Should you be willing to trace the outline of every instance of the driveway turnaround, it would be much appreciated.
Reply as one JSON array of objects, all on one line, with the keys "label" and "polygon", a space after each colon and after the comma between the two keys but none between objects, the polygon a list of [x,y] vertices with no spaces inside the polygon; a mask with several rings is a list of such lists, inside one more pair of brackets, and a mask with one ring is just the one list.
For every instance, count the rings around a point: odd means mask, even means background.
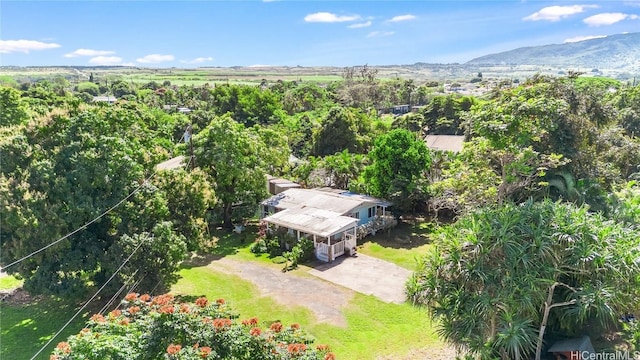
[{"label": "driveway turnaround", "polygon": [[367,295],[372,295],[388,303],[395,303],[400,304],[405,302],[406,298],[404,290],[405,284],[410,276],[411,271],[398,266],[392,263],[362,254],[358,254],[356,257],[343,256],[330,263],[324,263],[316,266],[308,273],[323,279]]},{"label": "driveway turnaround", "polygon": [[226,258],[222,258],[211,262],[208,266],[210,269],[224,273],[236,275],[255,284],[261,295],[272,297],[281,304],[295,306],[303,306],[309,308],[320,322],[325,322],[340,326],[347,326],[346,320],[341,309],[348,304],[354,293],[343,287],[312,277],[303,277],[290,273],[284,273],[278,269],[249,261],[239,261]]}]

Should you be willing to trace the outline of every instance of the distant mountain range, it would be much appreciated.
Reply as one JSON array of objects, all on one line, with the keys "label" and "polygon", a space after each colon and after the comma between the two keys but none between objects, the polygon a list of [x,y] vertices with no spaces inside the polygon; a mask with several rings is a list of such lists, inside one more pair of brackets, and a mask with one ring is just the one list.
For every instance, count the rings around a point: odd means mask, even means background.
[{"label": "distant mountain range", "polygon": [[497,65],[501,64],[518,65],[536,65],[560,67],[607,69],[619,69],[640,70],[640,33],[627,33],[569,43],[519,48],[514,50],[478,57],[466,63],[468,65]]}]

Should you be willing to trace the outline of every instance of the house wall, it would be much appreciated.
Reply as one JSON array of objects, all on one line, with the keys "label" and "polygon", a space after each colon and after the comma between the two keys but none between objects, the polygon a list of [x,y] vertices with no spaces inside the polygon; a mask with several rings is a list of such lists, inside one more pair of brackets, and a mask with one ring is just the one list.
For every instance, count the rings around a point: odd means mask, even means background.
[{"label": "house wall", "polygon": [[353,217],[353,213],[357,213],[357,218],[359,219],[358,226],[366,224],[372,220],[375,217],[376,213],[376,205],[369,205],[360,207],[354,209],[354,211],[349,214],[345,214]]}]

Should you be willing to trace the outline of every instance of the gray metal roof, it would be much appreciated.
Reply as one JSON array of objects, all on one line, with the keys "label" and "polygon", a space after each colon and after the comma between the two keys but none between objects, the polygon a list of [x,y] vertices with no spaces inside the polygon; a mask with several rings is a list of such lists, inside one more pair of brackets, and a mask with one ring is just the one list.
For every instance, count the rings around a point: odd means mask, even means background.
[{"label": "gray metal roof", "polygon": [[286,209],[302,207],[307,207],[334,212],[340,215],[348,214],[352,210],[368,202],[373,205],[382,203],[381,201],[373,198],[366,198],[355,196],[344,195],[325,191],[310,189],[303,189],[293,188],[287,190],[268,199],[263,202],[264,205],[274,206],[278,209]]},{"label": "gray metal roof", "polygon": [[585,335],[580,338],[568,339],[555,342],[549,349],[548,352],[554,353],[558,352],[567,352],[576,351],[593,353],[594,349],[590,341],[590,337]]},{"label": "gray metal roof", "polygon": [[300,206],[289,208],[262,219],[266,222],[277,225],[322,237],[327,237],[345,230],[356,227],[358,219],[345,216],[335,212],[316,208]]},{"label": "gray metal roof", "polygon": [[462,150],[464,141],[464,136],[452,135],[427,135],[425,139],[428,148],[435,150],[459,152]]},{"label": "gray metal roof", "polygon": [[156,169],[159,170],[172,170],[186,166],[185,165],[185,156],[181,155],[168,160],[156,165]]}]

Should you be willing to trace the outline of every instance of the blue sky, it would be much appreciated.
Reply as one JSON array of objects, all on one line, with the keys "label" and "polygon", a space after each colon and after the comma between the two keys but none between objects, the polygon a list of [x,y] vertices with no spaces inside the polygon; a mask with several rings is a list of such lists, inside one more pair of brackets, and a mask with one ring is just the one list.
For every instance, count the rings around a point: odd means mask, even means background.
[{"label": "blue sky", "polygon": [[479,1],[438,0],[390,1],[259,1],[20,1],[2,0],[0,4],[0,65],[34,66],[53,65],[131,65],[149,67],[245,66],[265,65],[302,66],[333,66],[411,64],[417,62],[440,63],[462,63],[479,56],[521,47],[567,42],[592,37],[640,31],[640,0],[563,1],[509,0]]}]

